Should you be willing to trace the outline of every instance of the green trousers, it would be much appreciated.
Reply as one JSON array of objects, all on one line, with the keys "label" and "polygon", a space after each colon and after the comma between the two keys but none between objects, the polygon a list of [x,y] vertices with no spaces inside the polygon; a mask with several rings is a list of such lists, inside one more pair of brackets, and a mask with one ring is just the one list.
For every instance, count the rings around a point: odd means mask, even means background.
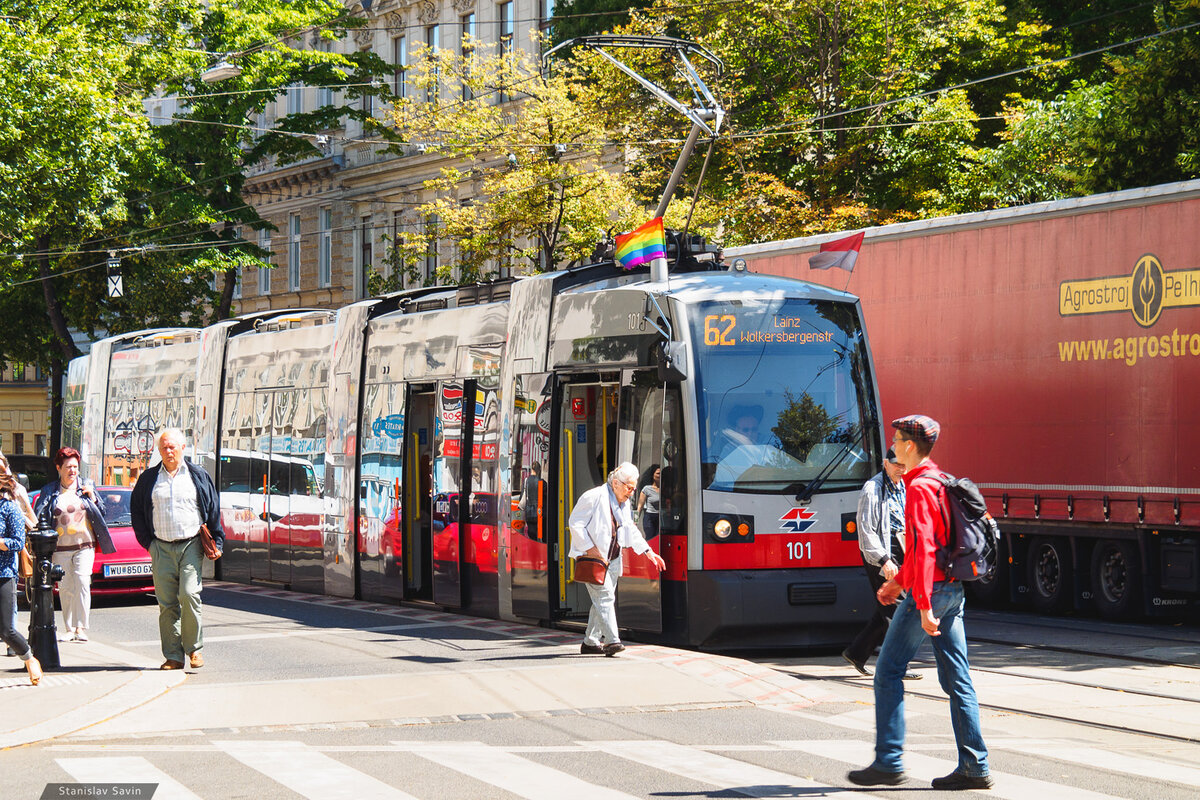
[{"label": "green trousers", "polygon": [[185,656],[201,649],[203,645],[201,617],[202,605],[201,599],[203,554],[198,536],[183,541],[169,542],[156,539],[151,543],[150,551],[155,592],[159,607],[159,627],[162,652],[165,659],[184,663]]}]

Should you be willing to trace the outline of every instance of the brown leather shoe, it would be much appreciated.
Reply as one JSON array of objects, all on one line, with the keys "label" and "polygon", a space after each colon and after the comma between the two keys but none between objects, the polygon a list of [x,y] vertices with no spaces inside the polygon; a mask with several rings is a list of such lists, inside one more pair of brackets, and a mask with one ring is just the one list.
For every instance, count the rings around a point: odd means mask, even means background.
[{"label": "brown leather shoe", "polygon": [[190,654],[190,666],[195,670],[204,666],[204,660],[200,651],[196,651]]},{"label": "brown leather shoe", "polygon": [[168,659],[160,666],[160,670],[176,670],[183,669],[184,665],[181,661],[179,661]]}]

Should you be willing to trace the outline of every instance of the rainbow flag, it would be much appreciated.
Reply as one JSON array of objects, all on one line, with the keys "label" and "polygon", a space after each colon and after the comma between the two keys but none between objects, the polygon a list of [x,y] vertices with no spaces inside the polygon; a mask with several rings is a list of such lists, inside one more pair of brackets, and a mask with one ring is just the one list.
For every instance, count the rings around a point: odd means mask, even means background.
[{"label": "rainbow flag", "polygon": [[665,235],[662,217],[657,217],[627,234],[619,235],[615,237],[615,256],[623,268],[630,269],[655,259],[666,257],[666,248]]}]

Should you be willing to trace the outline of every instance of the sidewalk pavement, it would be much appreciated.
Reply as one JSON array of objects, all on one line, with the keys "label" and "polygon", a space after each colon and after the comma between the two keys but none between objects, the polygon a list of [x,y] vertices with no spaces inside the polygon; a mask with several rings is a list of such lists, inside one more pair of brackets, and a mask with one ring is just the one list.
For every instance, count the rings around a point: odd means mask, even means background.
[{"label": "sidewalk pavement", "polygon": [[[86,643],[59,642],[61,669],[48,671],[38,687],[31,686],[18,658],[0,659],[0,692],[5,710],[0,723],[0,750],[65,736],[125,737],[175,732],[200,729],[351,724],[407,724],[493,716],[561,714],[598,711],[657,710],[767,704],[801,709],[834,698],[820,681],[800,681],[781,672],[740,659],[661,646],[632,644],[616,659],[578,656],[578,636],[564,636],[562,662],[510,668],[483,667],[469,670],[404,672],[402,684],[391,674],[258,682],[187,683],[189,671],[160,671],[158,658],[149,658],[93,639]],[[480,620],[480,625],[513,631],[514,624]],[[611,696],[597,695],[597,685],[619,689]],[[529,632],[562,634],[529,627]]]},{"label": "sidewalk pavement", "polygon": [[24,666],[18,658],[0,656],[0,697],[5,712],[0,717],[0,750],[67,735],[116,717],[140,706],[182,684],[187,679],[182,671],[160,671],[158,659],[143,656],[93,640],[86,643],[59,642],[61,668],[48,670],[37,687],[30,685]]}]

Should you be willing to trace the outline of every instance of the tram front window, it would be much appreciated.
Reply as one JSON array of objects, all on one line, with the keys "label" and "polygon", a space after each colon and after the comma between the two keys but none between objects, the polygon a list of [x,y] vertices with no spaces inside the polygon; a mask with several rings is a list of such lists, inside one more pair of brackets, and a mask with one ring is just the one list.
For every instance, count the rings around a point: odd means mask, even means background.
[{"label": "tram front window", "polygon": [[827,490],[861,484],[870,477],[877,462],[872,383],[869,378],[864,337],[853,304],[790,298],[754,298],[746,300],[710,301],[694,306],[690,316],[696,355],[703,487],[711,490],[774,493],[806,491],[816,480]]}]

